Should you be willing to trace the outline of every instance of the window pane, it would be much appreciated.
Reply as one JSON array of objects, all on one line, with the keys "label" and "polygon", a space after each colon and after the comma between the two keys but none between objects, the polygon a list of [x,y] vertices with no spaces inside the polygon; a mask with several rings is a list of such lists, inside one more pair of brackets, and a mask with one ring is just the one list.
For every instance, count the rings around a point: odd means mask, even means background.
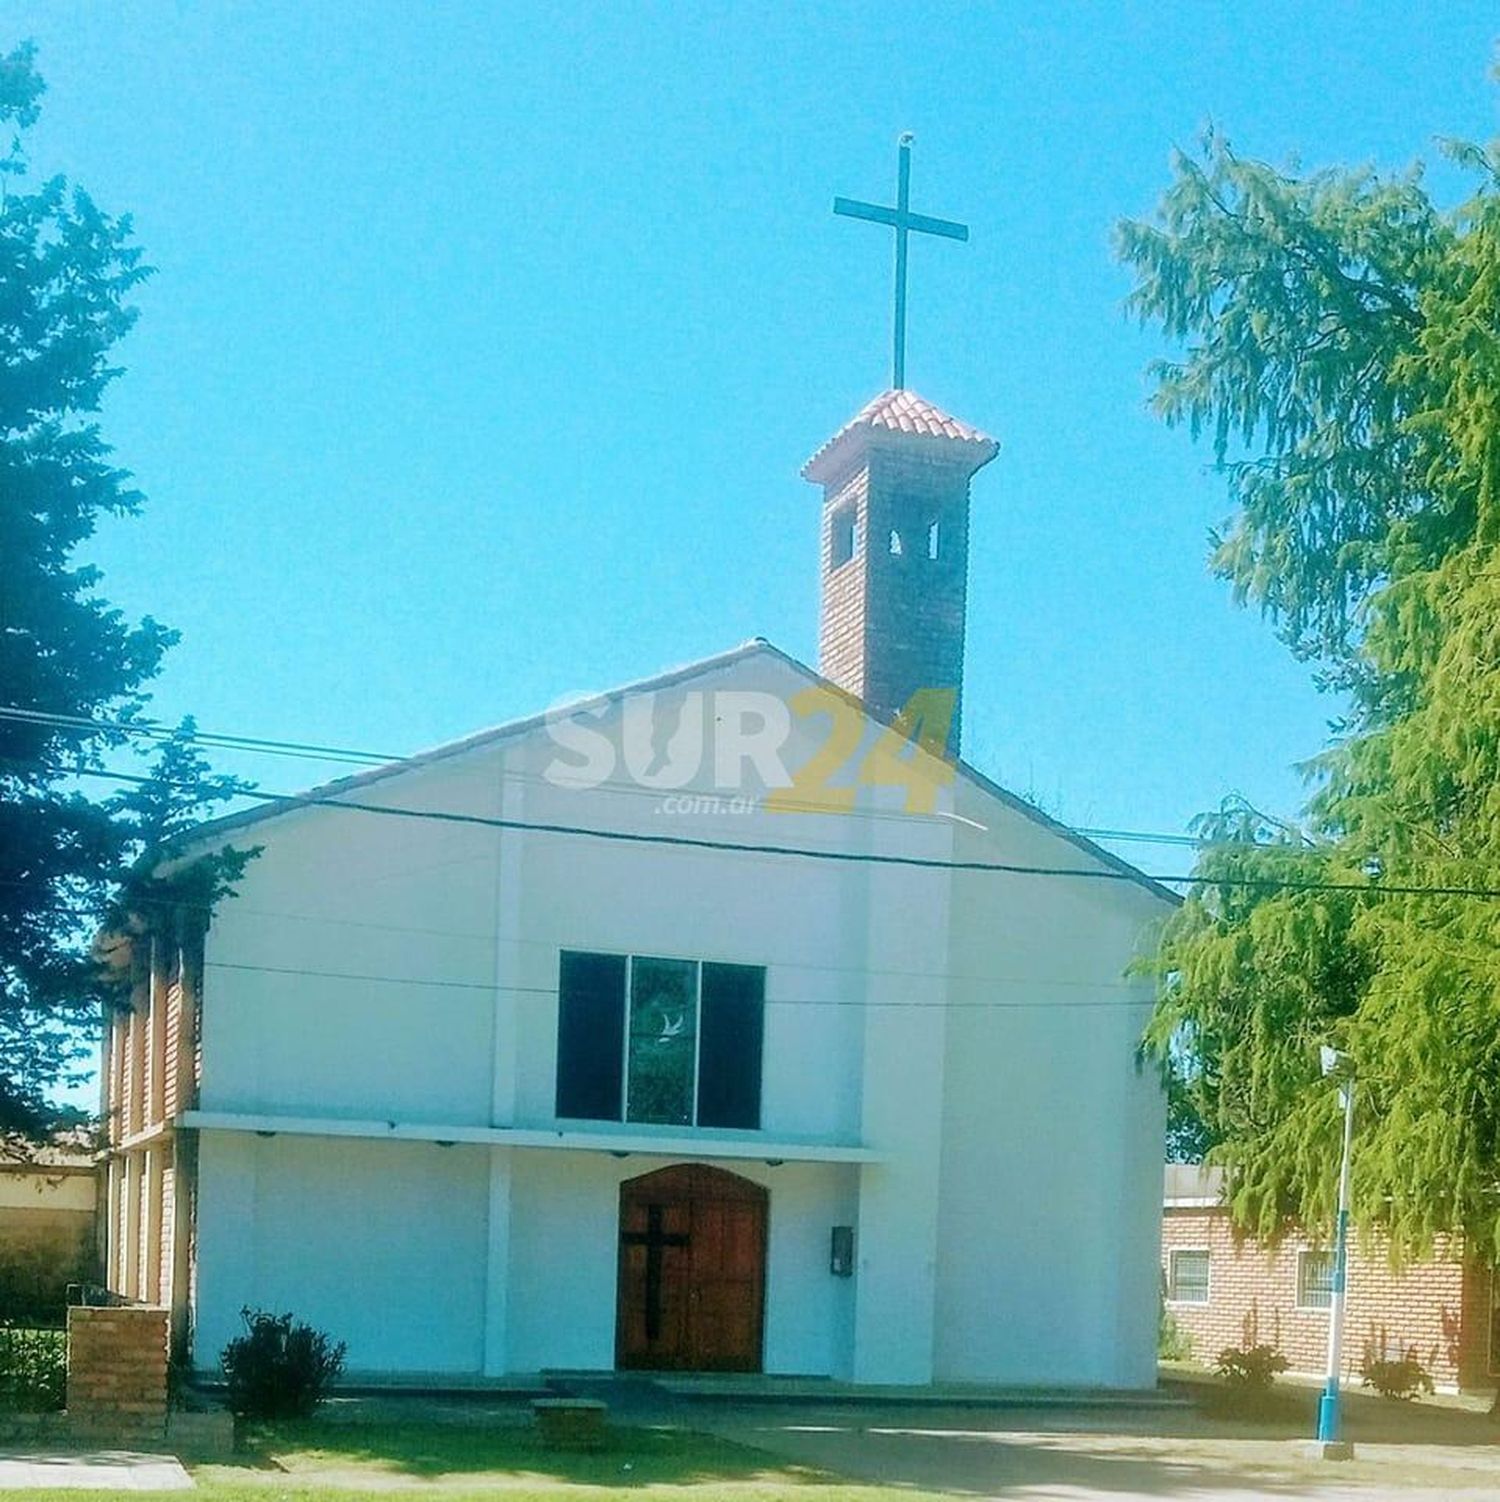
[{"label": "window pane", "polygon": [[1205,1250],[1174,1251],[1171,1256],[1169,1298],[1175,1302],[1192,1303],[1209,1303],[1209,1286],[1210,1254]]},{"label": "window pane", "polygon": [[636,957],[632,966],[627,1120],[638,1122],[691,1125],[693,1113],[696,1042],[696,966],[694,962]]},{"label": "window pane", "polygon": [[1333,1267],[1332,1253],[1319,1251],[1304,1251],[1298,1257],[1298,1305],[1308,1308],[1325,1308],[1330,1306],[1332,1301]]},{"label": "window pane", "polygon": [[699,1070],[698,1121],[700,1125],[754,1129],[759,1128],[763,1040],[764,970],[760,967],[705,963],[702,968],[702,1033]]},{"label": "window pane", "polygon": [[621,1079],[624,1039],[625,957],[564,951],[560,961],[556,1113],[559,1117],[619,1121],[621,1117]]}]

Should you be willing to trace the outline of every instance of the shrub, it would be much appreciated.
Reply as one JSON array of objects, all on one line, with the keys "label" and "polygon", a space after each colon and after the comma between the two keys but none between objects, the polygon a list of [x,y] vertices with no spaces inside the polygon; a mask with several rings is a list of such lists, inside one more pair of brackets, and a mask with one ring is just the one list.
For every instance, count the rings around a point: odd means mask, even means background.
[{"label": "shrub", "polygon": [[42,1412],[60,1410],[64,1407],[66,1390],[66,1333],[61,1328],[41,1328],[3,1323],[0,1327],[0,1411]]},{"label": "shrub", "polygon": [[1277,1374],[1286,1371],[1289,1363],[1284,1355],[1266,1343],[1251,1347],[1239,1348],[1229,1347],[1220,1352],[1214,1367],[1230,1387],[1247,1392],[1264,1392],[1270,1389]]},{"label": "shrub", "polygon": [[1159,1323],[1158,1354],[1162,1361],[1187,1361],[1191,1359],[1193,1349],[1191,1336],[1180,1326],[1170,1311],[1162,1307]]},{"label": "shrub", "polygon": [[1413,1348],[1403,1358],[1396,1360],[1378,1359],[1368,1353],[1362,1367],[1363,1386],[1375,1388],[1382,1396],[1393,1400],[1411,1401],[1421,1394],[1433,1394],[1434,1388],[1433,1379],[1417,1358]]},{"label": "shrub", "polygon": [[220,1360],[228,1385],[229,1407],[238,1415],[260,1418],[306,1417],[312,1414],[343,1370],[346,1346],[304,1323],[294,1323],[291,1314],[276,1315],[246,1308],[241,1311],[247,1332],[227,1343]]}]

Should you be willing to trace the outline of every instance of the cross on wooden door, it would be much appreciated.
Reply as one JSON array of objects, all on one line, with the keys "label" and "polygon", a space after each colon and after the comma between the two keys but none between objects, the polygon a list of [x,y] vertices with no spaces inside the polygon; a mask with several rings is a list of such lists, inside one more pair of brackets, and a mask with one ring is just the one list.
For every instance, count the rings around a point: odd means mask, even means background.
[{"label": "cross on wooden door", "polygon": [[664,1206],[652,1204],[647,1207],[647,1228],[645,1232],[624,1232],[621,1239],[624,1244],[642,1246],[646,1249],[645,1288],[645,1330],[648,1341],[657,1341],[661,1334],[663,1253],[668,1248],[685,1248],[691,1244],[691,1236],[683,1233],[667,1233],[664,1228]]}]

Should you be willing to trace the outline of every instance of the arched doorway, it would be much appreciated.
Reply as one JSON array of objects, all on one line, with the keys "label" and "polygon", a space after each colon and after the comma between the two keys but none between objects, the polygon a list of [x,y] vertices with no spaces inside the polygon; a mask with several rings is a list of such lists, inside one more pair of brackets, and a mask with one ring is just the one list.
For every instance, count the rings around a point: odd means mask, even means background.
[{"label": "arched doorway", "polygon": [[759,1371],[762,1359],[768,1190],[744,1178],[707,1165],[691,1164],[668,1167],[621,1184],[616,1360],[621,1369]]}]

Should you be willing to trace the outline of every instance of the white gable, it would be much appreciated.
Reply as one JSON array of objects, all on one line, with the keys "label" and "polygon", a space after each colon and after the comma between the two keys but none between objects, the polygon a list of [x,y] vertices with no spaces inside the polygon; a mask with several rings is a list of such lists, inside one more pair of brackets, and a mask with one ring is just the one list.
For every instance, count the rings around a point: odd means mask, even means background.
[{"label": "white gable", "polygon": [[[319,791],[314,801],[211,825],[196,837],[264,847],[207,935],[200,1101],[183,1123],[200,1131],[199,1362],[210,1361],[244,1304],[293,1308],[348,1340],[353,1370],[491,1373],[613,1364],[620,1183],[665,1163],[718,1162],[769,1189],[764,1366],[889,1381],[982,1380],[1126,1386],[1153,1380],[1161,1102],[1133,1057],[1150,994],[1124,971],[1165,902],[1158,890],[968,771],[926,767],[937,785],[870,782],[868,752],[889,732],[790,658],[760,644],[595,702],[569,729],[530,720]],[[567,951],[749,967],[764,975],[758,1127],[735,1127],[559,1117],[560,957]],[[421,1333],[389,1312],[432,1278],[435,1223],[451,1226],[454,1264],[442,1315]],[[363,1203],[381,1256],[362,1260],[346,1225],[317,1211],[353,1197]],[[829,1236],[836,1226],[853,1226],[858,1268],[848,1280],[829,1274]],[[1105,878],[954,868],[955,864],[1107,872]]]}]

